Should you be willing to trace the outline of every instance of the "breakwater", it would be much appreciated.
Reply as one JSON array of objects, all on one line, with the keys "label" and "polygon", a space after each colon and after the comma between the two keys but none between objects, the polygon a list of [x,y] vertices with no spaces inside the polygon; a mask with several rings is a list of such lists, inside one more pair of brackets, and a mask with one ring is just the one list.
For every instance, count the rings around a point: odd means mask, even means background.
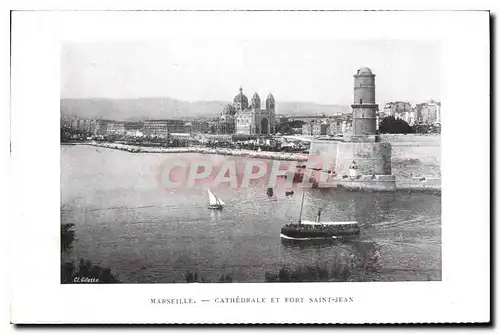
[{"label": "breakwater", "polygon": [[81,145],[88,145],[92,146],[126,151],[132,153],[164,153],[168,154],[183,153],[190,153],[209,154],[220,155],[237,156],[253,158],[278,160],[287,161],[307,161],[309,156],[308,154],[299,153],[281,152],[259,151],[241,149],[225,148],[211,148],[199,146],[185,147],[157,147],[137,146],[118,143],[106,143],[88,142]]}]

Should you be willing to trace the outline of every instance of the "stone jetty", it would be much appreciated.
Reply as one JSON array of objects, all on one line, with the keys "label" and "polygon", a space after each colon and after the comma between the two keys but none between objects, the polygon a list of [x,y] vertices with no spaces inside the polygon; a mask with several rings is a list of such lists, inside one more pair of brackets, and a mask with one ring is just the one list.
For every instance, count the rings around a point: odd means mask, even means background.
[{"label": "stone jetty", "polygon": [[309,156],[308,154],[284,152],[258,151],[241,149],[225,148],[210,148],[201,146],[183,147],[157,147],[139,146],[117,143],[95,142],[84,143],[87,145],[104,148],[115,149],[125,151],[132,153],[165,153],[169,154],[182,153],[188,153],[209,154],[220,155],[237,156],[253,158],[278,160],[287,161],[307,161]]}]

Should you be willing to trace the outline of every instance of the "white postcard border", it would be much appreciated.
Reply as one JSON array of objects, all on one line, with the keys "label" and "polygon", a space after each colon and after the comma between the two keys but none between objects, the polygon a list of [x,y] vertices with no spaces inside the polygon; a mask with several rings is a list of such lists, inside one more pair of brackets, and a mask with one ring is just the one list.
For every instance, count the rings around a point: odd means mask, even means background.
[{"label": "white postcard border", "polygon": [[[381,323],[489,321],[489,29],[488,12],[473,12],[273,12],[273,25],[262,24],[271,13],[222,12],[14,12],[12,25],[11,164],[15,188],[10,228],[11,242],[11,320],[15,323]],[[443,280],[439,282],[313,283],[181,284],[60,285],[59,221],[60,195],[59,99],[60,42],[155,40],[206,38],[223,38],[220,36],[255,39],[437,40],[442,43],[442,185],[442,246]],[[354,303],[320,304],[228,304],[202,303],[201,298],[232,297],[353,297]],[[152,305],[149,301],[153,298],[194,298],[199,302],[191,305]],[[237,21],[239,29],[227,29]]]}]

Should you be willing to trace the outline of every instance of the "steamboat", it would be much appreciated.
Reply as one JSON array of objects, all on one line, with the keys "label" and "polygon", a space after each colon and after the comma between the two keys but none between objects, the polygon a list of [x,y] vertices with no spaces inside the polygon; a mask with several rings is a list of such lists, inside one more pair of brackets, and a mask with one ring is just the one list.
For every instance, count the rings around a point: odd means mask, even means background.
[{"label": "steamboat", "polygon": [[321,240],[336,239],[359,235],[360,231],[359,223],[353,221],[349,222],[321,221],[321,207],[318,212],[316,221],[312,221],[302,220],[302,216],[304,197],[305,191],[302,195],[300,214],[298,221],[289,223],[282,226],[280,238],[284,239],[295,240]]}]

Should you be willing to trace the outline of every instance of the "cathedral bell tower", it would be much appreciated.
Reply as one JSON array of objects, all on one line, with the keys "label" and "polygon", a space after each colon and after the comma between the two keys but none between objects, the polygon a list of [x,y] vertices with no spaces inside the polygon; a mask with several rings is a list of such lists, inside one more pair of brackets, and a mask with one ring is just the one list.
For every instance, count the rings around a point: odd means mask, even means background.
[{"label": "cathedral bell tower", "polygon": [[259,95],[256,93],[255,93],[252,98],[251,104],[252,108],[256,110],[260,110],[261,108],[261,101]]},{"label": "cathedral bell tower", "polygon": [[266,100],[266,110],[273,111],[274,113],[275,107],[275,101],[274,97],[270,92]]}]

